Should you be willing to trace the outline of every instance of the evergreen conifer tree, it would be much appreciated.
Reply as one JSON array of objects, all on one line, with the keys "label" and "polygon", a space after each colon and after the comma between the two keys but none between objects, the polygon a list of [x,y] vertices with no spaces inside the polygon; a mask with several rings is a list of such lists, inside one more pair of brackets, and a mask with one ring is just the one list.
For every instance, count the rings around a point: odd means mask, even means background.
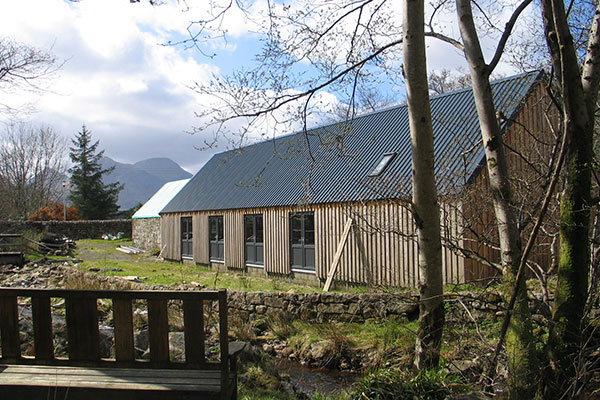
[{"label": "evergreen conifer tree", "polygon": [[70,157],[74,165],[70,168],[71,178],[71,188],[70,199],[77,210],[80,217],[86,220],[100,220],[109,218],[119,210],[117,203],[119,191],[124,187],[118,183],[104,184],[102,179],[104,175],[109,173],[115,168],[103,169],[100,161],[105,151],[97,151],[99,141],[92,142],[91,132],[83,124],[82,129],[72,141],[73,147],[70,147]]}]

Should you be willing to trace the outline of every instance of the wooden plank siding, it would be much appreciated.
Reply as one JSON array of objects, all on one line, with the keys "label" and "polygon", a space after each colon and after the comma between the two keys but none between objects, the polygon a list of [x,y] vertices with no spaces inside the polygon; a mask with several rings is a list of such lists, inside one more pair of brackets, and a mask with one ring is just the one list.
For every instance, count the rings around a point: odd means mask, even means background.
[{"label": "wooden plank siding", "polygon": [[[558,125],[559,116],[543,85],[537,85],[504,135],[504,139],[515,204],[524,209],[521,218],[527,218],[527,213],[536,212],[537,201],[544,193],[548,166],[555,139],[552,132]],[[492,207],[487,168],[484,166],[471,184],[464,205],[464,219],[470,223],[470,229],[465,230],[464,235],[465,248],[472,250],[484,258],[496,263],[500,263],[500,254],[497,248],[497,232],[494,212]],[[552,239],[541,231],[535,243],[536,244],[529,258],[544,268],[549,268],[551,261],[550,247]],[[473,259],[465,259],[465,281],[471,281],[485,279],[497,275],[498,271]],[[522,235],[524,245],[528,239],[530,227]],[[548,213],[552,215],[557,205],[556,200]]]},{"label": "wooden plank siding", "polygon": [[[368,203],[347,203],[316,205],[297,207],[282,207],[224,210],[220,213],[213,211],[204,211],[185,214],[164,214],[161,223],[161,234],[169,235],[180,230],[165,225],[171,224],[179,226],[181,216],[193,215],[194,247],[194,260],[199,263],[208,264],[208,216],[223,215],[225,248],[224,263],[228,268],[241,270],[245,267],[244,214],[262,214],[264,231],[264,266],[266,274],[291,275],[289,214],[296,212],[313,212],[315,225],[315,258],[316,274],[319,279],[325,279],[329,270],[346,222],[350,217],[354,218],[358,233],[365,248],[368,268],[363,261],[355,234],[349,235],[334,280],[352,283],[368,283],[389,286],[416,286],[418,282],[417,245],[415,239],[416,232],[411,214],[404,204],[392,201],[377,201]],[[443,257],[444,281],[456,283],[464,280],[464,264],[462,258],[445,249]],[[162,236],[162,243],[167,246],[164,253],[166,258],[180,260],[179,234],[173,238]],[[460,223],[459,214],[449,207],[443,214],[443,221],[452,224]],[[447,229],[444,225],[444,231],[459,233],[461,228],[452,226]]]},{"label": "wooden plank siding", "polygon": [[209,229],[208,214],[204,214],[194,213],[192,216],[193,246],[193,255],[195,263],[205,264],[209,264]]},{"label": "wooden plank siding", "polygon": [[161,248],[164,246],[163,257],[167,259],[180,260],[181,258],[181,231],[180,222],[181,214],[177,213],[165,214],[161,216],[160,226]]},{"label": "wooden plank siding", "polygon": [[248,211],[242,210],[226,210],[223,212],[224,230],[224,260],[228,268],[233,268],[242,270],[245,269],[245,248],[244,215],[248,213]]},{"label": "wooden plank siding", "polygon": [[[318,233],[316,239],[316,259],[317,273],[320,278],[326,277],[339,243],[345,222],[352,216],[359,231],[359,236],[367,251],[368,267],[364,265],[357,241],[354,235],[350,235],[340,259],[336,280],[355,283],[367,283],[370,276],[374,285],[416,287],[419,278],[418,265],[418,251],[414,221],[409,209],[404,204],[393,201],[379,201],[363,204],[329,204],[315,207],[315,223]],[[464,265],[461,257],[444,248],[443,253],[443,270],[445,283],[455,283],[464,279]],[[460,222],[459,215],[453,208],[445,207],[442,221],[448,223],[456,223]],[[449,232],[455,233],[460,231],[460,227],[448,227]],[[443,225],[443,233],[447,230]]]}]

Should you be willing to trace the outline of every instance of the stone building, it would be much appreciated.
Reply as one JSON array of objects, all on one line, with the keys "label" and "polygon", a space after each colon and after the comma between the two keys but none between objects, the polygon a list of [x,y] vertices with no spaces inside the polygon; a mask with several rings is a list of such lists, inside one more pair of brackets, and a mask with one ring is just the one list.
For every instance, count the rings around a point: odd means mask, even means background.
[{"label": "stone building", "polygon": [[142,249],[149,250],[155,248],[160,248],[160,212],[165,205],[188,183],[190,179],[184,179],[165,183],[132,217],[132,234],[133,246]]}]

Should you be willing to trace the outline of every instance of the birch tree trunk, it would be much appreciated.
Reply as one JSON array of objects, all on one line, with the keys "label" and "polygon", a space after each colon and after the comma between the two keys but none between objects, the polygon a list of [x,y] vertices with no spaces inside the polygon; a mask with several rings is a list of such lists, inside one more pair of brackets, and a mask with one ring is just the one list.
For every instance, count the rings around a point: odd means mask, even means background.
[{"label": "birch tree trunk", "polygon": [[600,3],[596,2],[596,10],[588,41],[587,53],[584,63],[580,67],[562,0],[541,0],[542,10],[548,45],[558,77],[563,97],[564,133],[567,141],[565,184],[561,197],[560,212],[560,255],[557,274],[558,278],[553,307],[549,343],[550,372],[546,387],[545,399],[574,398],[581,383],[579,358],[582,347],[582,325],[585,305],[588,294],[588,278],[590,262],[589,231],[591,199],[591,175],[593,148],[594,115],[599,87],[600,65],[599,53],[600,35],[599,31]]},{"label": "birch tree trunk", "polygon": [[470,0],[456,0],[460,29],[465,53],[469,66],[475,100],[486,157],[489,181],[499,238],[504,283],[506,288],[505,297],[510,299],[514,287],[517,294],[514,311],[507,330],[506,340],[509,374],[510,398],[515,399],[533,398],[536,391],[535,378],[538,373],[526,284],[525,279],[515,282],[522,254],[521,240],[517,225],[501,131],[496,115],[489,78],[490,72],[483,55],[473,19]]},{"label": "birch tree trunk", "polygon": [[445,317],[443,300],[440,216],[434,172],[434,155],[432,122],[428,90],[424,30],[424,0],[404,0],[404,35],[403,39],[404,71],[406,82],[412,149],[412,170],[413,214],[417,228],[420,281],[419,286],[420,292],[419,325],[415,348],[415,367],[419,369],[438,368],[442,335]]}]

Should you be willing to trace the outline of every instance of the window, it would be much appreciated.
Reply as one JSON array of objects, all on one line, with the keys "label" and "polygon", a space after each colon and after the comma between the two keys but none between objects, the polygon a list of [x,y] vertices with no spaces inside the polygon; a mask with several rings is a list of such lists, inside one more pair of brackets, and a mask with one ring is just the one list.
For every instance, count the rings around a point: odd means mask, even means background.
[{"label": "window", "polygon": [[246,261],[247,264],[253,264],[262,265],[264,264],[263,251],[263,218],[262,214],[253,214],[249,215],[245,215],[244,219],[245,231]]},{"label": "window", "polygon": [[209,238],[210,244],[209,253],[209,257],[211,261],[224,261],[224,247],[223,224],[223,216],[209,216]]},{"label": "window", "polygon": [[372,177],[380,175],[386,168],[397,153],[393,152],[392,153],[388,153],[384,154],[377,165],[371,172],[368,176]]},{"label": "window", "polygon": [[290,215],[290,230],[291,252],[291,263],[292,269],[312,271],[315,271],[315,241],[314,218],[313,213],[295,213]]},{"label": "window", "polygon": [[192,221],[192,217],[181,217],[180,221],[181,227],[181,254],[182,258],[193,258],[193,242]]}]

